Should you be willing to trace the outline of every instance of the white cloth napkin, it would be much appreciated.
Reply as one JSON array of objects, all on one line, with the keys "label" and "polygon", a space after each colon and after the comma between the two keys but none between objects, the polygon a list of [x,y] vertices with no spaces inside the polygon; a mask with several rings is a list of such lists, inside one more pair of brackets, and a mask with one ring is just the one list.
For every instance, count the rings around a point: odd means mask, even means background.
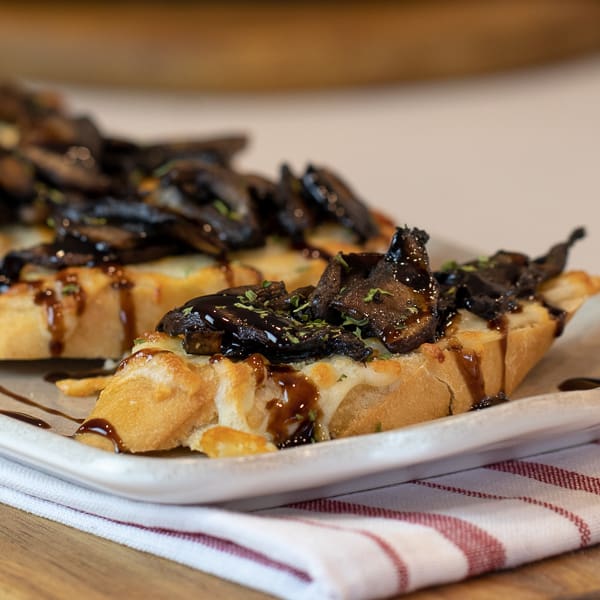
[{"label": "white cloth napkin", "polygon": [[368,599],[400,594],[424,587],[463,579],[488,571],[507,568],[600,542],[600,445],[592,443],[556,452],[389,487],[247,513],[211,507],[163,505],[133,501],[79,487],[0,457],[0,502],[254,588],[288,599]]}]

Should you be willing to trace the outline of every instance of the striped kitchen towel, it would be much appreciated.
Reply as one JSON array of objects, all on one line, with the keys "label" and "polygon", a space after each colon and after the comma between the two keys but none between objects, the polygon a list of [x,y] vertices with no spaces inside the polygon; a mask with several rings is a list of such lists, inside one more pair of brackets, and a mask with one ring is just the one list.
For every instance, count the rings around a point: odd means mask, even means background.
[{"label": "striped kitchen towel", "polygon": [[489,571],[507,568],[600,542],[600,445],[593,443],[521,460],[512,460],[448,475],[361,492],[246,513],[212,507],[162,505],[129,500],[85,489],[0,457],[0,502],[80,529],[285,598],[294,599],[362,599],[387,597],[433,585],[460,580]]}]

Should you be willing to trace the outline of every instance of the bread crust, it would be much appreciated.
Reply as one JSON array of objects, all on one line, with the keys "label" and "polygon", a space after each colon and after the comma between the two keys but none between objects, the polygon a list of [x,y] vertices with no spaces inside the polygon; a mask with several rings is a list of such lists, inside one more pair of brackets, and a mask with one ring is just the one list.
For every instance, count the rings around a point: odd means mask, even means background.
[{"label": "bread crust", "polygon": [[[523,378],[548,350],[558,332],[559,323],[541,301],[523,301],[521,311],[505,315],[502,326],[491,327],[487,321],[463,310],[440,342],[423,344],[413,352],[362,363],[340,356],[293,364],[300,382],[308,381],[317,392],[314,438],[323,440],[387,430],[468,411],[484,398],[512,394]],[[105,386],[89,419],[100,418],[112,423],[129,452],[142,452],[186,446],[213,456],[229,456],[274,450],[273,409],[277,402],[291,401],[286,389],[270,370],[267,363],[256,358],[234,361],[185,354],[180,339],[155,332],[147,335],[122,364],[115,376],[96,383]],[[568,320],[588,297],[600,291],[600,278],[593,278],[582,272],[570,272],[544,283],[541,294],[547,302],[566,311]],[[83,433],[76,436],[83,442],[109,450],[114,448],[110,439],[91,433]],[[73,382],[65,381],[60,384],[65,391],[74,391]],[[92,387],[78,391],[90,392]]]}]

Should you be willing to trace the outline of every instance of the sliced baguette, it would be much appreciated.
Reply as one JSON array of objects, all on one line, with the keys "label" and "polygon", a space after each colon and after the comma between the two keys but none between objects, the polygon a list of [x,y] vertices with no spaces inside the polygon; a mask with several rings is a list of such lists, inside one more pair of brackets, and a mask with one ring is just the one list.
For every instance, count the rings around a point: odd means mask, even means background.
[{"label": "sliced baguette", "polygon": [[[486,398],[511,395],[524,377],[548,350],[562,326],[541,301],[523,301],[521,311],[507,314],[501,327],[491,328],[487,321],[463,310],[439,342],[422,344],[416,351],[363,363],[339,356],[293,364],[295,382],[287,386],[265,361],[254,356],[237,362],[187,354],[182,348],[181,339],[154,332],[146,335],[112,377],[88,382],[64,381],[59,384],[66,393],[90,393],[95,386],[104,387],[87,424],[96,423],[95,432],[78,433],[77,440],[112,451],[117,440],[121,450],[135,453],[169,449],[184,446],[214,457],[232,456],[276,450],[274,420],[281,426],[285,413],[293,422],[292,388],[303,388],[303,411],[312,400],[315,419],[314,436],[318,441],[391,429],[469,411]],[[600,291],[600,280],[581,272],[569,272],[554,278],[543,285],[540,295],[550,304],[565,311],[567,321],[588,297]]]},{"label": "sliced baguette", "polygon": [[[221,263],[206,255],[199,254],[175,256],[137,265],[128,265],[121,268],[75,267],[53,272],[27,267],[18,283],[13,284],[0,297],[0,360],[15,359],[42,359],[57,356],[65,358],[119,358],[143,332],[153,330],[164,313],[195,296],[213,293],[224,288],[261,283],[264,279],[283,280],[292,288],[313,284],[318,280],[326,264],[325,260],[309,258],[306,252],[292,249],[287,241],[271,239],[261,248],[233,253],[228,263]],[[338,252],[382,251],[387,245],[393,228],[385,218],[376,215],[381,233],[362,245],[356,244],[348,230],[334,224],[322,226],[308,236],[307,243],[332,255]],[[23,245],[6,233],[3,239],[17,248]],[[31,243],[31,236],[22,227],[19,232]]]}]

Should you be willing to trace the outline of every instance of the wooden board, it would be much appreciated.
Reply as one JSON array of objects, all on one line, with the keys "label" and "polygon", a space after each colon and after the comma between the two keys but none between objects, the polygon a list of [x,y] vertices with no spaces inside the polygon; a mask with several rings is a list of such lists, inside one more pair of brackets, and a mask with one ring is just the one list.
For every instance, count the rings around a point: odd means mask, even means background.
[{"label": "wooden board", "polygon": [[52,3],[4,3],[0,8],[0,78],[36,78],[91,84],[219,91],[272,90],[375,84],[469,75],[564,59],[596,51],[600,48],[600,3],[595,0],[418,0],[355,2],[172,2],[168,3],[68,2],[58,0]]}]

